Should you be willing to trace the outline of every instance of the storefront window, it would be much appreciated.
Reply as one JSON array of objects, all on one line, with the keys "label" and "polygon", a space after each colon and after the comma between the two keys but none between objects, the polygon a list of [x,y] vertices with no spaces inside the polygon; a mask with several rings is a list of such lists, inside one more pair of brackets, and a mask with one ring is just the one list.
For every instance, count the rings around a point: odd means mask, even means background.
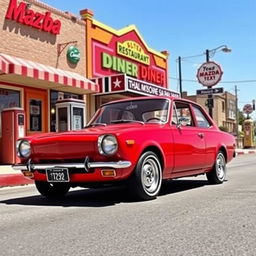
[{"label": "storefront window", "polygon": [[0,88],[0,137],[1,135],[1,130],[2,132],[1,125],[1,114],[2,110],[6,108],[21,107],[20,98],[20,91],[11,90],[7,89],[4,89]]},{"label": "storefront window", "polygon": [[58,100],[71,98],[74,99],[83,99],[83,95],[75,94],[66,92],[54,91],[52,90],[50,93],[50,114],[51,112],[50,119],[50,130],[51,132],[55,132],[56,130],[56,103]]}]

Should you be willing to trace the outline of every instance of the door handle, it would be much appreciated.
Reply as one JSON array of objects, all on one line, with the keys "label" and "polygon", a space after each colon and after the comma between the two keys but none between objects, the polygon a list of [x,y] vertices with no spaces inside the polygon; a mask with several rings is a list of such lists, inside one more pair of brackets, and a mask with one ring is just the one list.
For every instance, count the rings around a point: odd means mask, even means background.
[{"label": "door handle", "polygon": [[204,133],[198,133],[198,135],[201,139],[204,138]]}]

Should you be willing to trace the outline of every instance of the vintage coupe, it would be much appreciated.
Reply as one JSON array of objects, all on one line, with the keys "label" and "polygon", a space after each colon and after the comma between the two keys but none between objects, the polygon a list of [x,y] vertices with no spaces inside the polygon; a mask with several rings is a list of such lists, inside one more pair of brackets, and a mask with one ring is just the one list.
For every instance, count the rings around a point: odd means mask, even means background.
[{"label": "vintage coupe", "polygon": [[123,182],[128,186],[129,190],[137,199],[146,200],[155,198],[159,193],[163,180],[205,174],[210,184],[222,184],[226,175],[226,163],[232,160],[235,155],[235,140],[233,136],[225,132],[220,131],[202,107],[195,103],[184,99],[169,97],[138,97],[108,103],[102,106],[83,130],[60,133],[51,133],[22,138],[17,141],[17,154],[21,159],[21,163],[13,166],[14,169],[22,171],[24,175],[33,179],[38,190],[44,197],[53,197],[65,195],[71,187],[79,186],[84,187],[92,187],[100,185],[114,185]]}]

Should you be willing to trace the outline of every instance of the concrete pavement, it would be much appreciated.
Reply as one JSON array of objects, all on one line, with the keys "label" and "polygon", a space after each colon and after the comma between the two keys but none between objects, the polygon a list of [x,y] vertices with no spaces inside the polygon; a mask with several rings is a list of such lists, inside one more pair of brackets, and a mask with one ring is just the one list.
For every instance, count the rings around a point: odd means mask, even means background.
[{"label": "concrete pavement", "polygon": [[[32,184],[35,182],[34,181],[28,178],[24,177],[22,173],[20,171],[16,171],[12,169],[11,165],[0,165],[0,189],[1,187],[12,186],[23,185]],[[252,154],[256,153],[256,149],[237,149],[236,151],[237,155]]]}]

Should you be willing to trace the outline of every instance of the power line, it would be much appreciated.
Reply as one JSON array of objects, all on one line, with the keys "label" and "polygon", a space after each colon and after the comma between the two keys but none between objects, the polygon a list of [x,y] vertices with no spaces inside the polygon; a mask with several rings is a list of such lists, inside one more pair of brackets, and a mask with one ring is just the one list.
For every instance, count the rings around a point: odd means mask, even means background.
[{"label": "power line", "polygon": [[[224,81],[218,82],[221,83],[256,83],[256,79],[254,80],[244,80]],[[189,82],[198,83],[198,82],[197,80],[187,79],[182,79],[182,81]],[[169,78],[173,80],[179,81],[178,80],[178,78],[171,77],[167,77]]]}]

